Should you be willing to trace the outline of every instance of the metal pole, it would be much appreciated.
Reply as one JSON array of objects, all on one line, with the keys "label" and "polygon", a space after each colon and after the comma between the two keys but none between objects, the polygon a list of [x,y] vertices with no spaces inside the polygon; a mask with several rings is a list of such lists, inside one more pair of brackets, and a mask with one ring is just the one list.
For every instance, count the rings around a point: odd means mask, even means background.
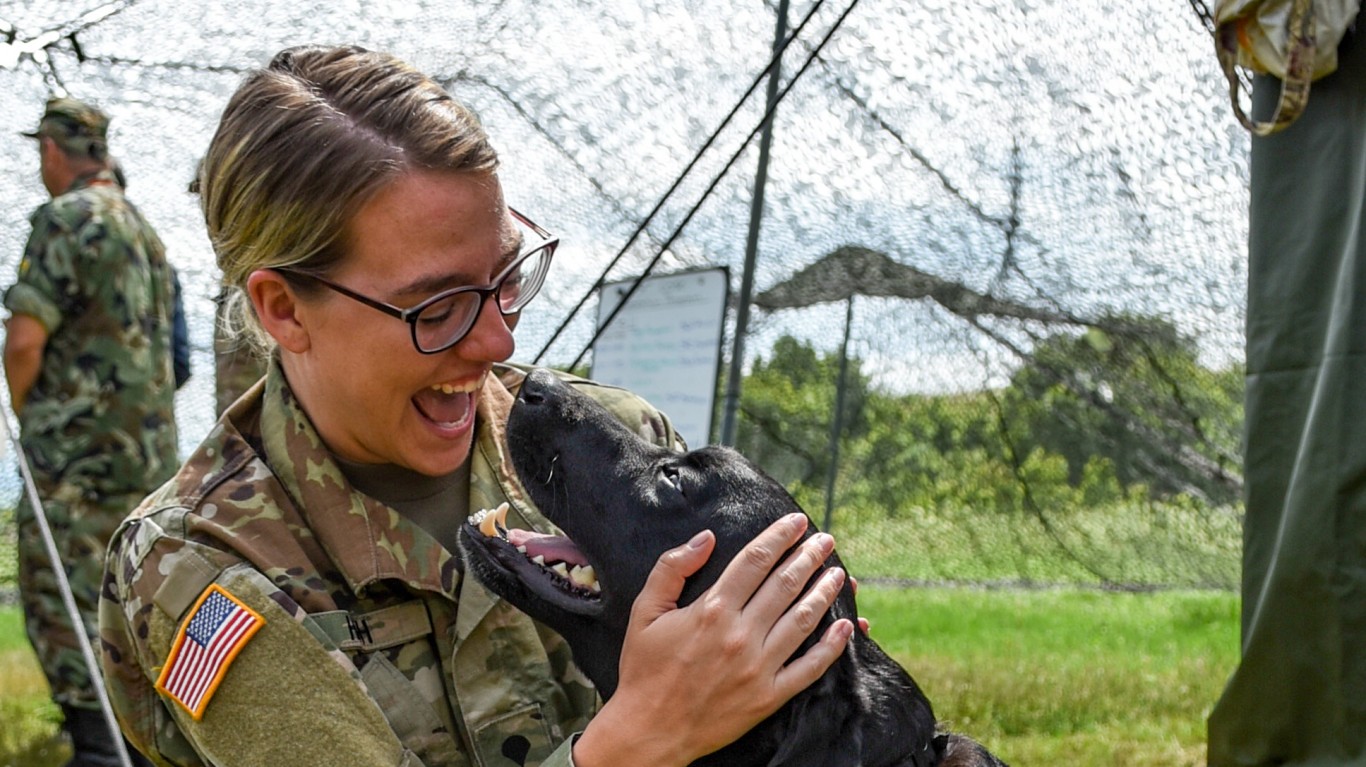
[{"label": "metal pole", "polygon": [[[769,76],[766,94],[768,114],[761,136],[757,169],[751,208],[751,213],[733,343],[725,397],[725,403],[720,442],[725,445],[735,445],[736,424],[750,305],[753,288],[753,274],[763,213],[764,195],[772,136],[773,117],[781,70],[781,60],[775,60]],[[773,49],[776,54],[782,49],[787,27],[788,0],[779,0]]]},{"label": "metal pole", "polygon": [[848,363],[848,347],[850,338],[853,314],[854,294],[851,293],[847,300],[846,319],[840,357],[839,373],[837,381],[835,410],[830,434],[828,452],[830,459],[827,475],[825,506],[823,530],[830,531],[832,526],[836,476],[839,464],[839,444],[842,431]]},{"label": "metal pole", "polygon": [[66,609],[76,628],[75,633],[108,728],[113,736],[113,744],[123,767],[132,767],[132,763],[105,687],[100,666],[85,631],[85,622],[76,604],[64,566],[34,482],[29,464],[15,430],[10,425],[8,414],[4,414],[2,419],[7,437],[15,452],[24,483],[27,496],[32,507]]}]

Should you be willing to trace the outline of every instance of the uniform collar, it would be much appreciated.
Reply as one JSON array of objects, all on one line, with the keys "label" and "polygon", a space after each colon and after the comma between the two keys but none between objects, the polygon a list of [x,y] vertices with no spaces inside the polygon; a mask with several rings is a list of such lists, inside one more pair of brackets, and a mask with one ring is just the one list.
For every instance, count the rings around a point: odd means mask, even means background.
[{"label": "uniform collar", "polygon": [[110,185],[119,186],[111,169],[101,169],[96,171],[81,174],[75,177],[62,194],[68,193],[96,185],[103,186]]},{"label": "uniform collar", "polygon": [[376,581],[394,579],[418,589],[454,595],[460,579],[459,560],[422,529],[391,508],[354,490],[329,452],[288,385],[278,360],[272,360],[267,374],[260,418],[261,439],[267,463],[298,507],[299,512],[353,591],[359,593]]}]

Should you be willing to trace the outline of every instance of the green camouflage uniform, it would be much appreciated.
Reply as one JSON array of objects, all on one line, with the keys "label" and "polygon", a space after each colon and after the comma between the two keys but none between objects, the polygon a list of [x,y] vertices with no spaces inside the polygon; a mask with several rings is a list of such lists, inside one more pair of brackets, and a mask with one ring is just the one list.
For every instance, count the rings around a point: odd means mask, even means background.
[{"label": "green camouflage uniform", "polygon": [[[90,640],[97,648],[96,613],[104,550],[116,526],[141,499],[171,476],[177,467],[171,352],[172,278],[161,241],[106,171],[76,180],[70,189],[37,209],[31,218],[32,228],[15,283],[5,292],[4,303],[12,314],[35,317],[48,332],[39,374],[20,412],[21,441]],[[49,682],[55,701],[82,709],[99,706],[72,621],[65,607],[27,494],[17,508],[20,587],[28,634]]]},{"label": "green camouflage uniform", "polygon": [[[571,765],[569,736],[583,727],[598,703],[590,683],[573,667],[564,641],[492,595],[464,572],[461,560],[408,518],[351,488],[286,384],[278,362],[270,364],[265,382],[232,405],[176,478],[144,503],[117,533],[110,549],[101,616],[105,674],[115,709],[129,739],[161,765]],[[201,595],[214,583],[258,613],[265,621],[232,662],[198,720],[153,685],[167,663],[177,631]],[[518,486],[505,453],[504,425],[523,372],[501,366],[480,392],[470,470],[469,509],[476,510],[508,501],[512,526],[552,529]],[[678,444],[669,421],[626,391],[572,379],[657,444]]]}]

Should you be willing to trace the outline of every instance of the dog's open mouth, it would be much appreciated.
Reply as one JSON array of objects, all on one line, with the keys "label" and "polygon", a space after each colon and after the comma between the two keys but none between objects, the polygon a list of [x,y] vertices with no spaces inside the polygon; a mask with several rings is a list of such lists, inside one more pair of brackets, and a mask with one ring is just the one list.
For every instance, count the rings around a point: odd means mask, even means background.
[{"label": "dog's open mouth", "polygon": [[479,510],[465,520],[471,532],[470,539],[482,545],[492,559],[529,588],[561,604],[567,609],[575,609],[570,605],[579,605],[575,612],[583,612],[584,602],[600,602],[602,589],[595,570],[570,538],[506,527],[509,506],[505,501],[495,509]]}]

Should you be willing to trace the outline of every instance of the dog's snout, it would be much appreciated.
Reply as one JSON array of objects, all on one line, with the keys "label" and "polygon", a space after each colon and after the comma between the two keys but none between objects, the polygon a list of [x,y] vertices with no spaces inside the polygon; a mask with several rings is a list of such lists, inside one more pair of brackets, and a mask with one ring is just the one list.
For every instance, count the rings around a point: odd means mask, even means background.
[{"label": "dog's snout", "polygon": [[520,390],[519,399],[527,405],[538,406],[544,404],[551,394],[553,389],[561,384],[554,374],[547,370],[537,369],[528,374]]},{"label": "dog's snout", "polygon": [[519,394],[519,400],[530,405],[539,405],[543,403],[544,399],[544,392],[542,386],[528,378],[523,385]]}]

